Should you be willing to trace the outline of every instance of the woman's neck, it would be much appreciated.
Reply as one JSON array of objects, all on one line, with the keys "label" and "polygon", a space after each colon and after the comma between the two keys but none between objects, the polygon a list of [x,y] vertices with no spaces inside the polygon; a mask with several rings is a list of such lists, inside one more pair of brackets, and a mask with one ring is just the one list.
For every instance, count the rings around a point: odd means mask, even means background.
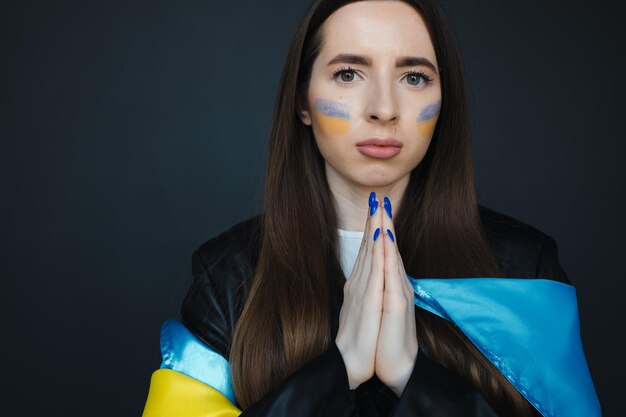
[{"label": "woman's neck", "polygon": [[[353,182],[346,178],[339,175],[336,171],[326,164],[326,173],[330,189],[335,201],[335,208],[338,219],[338,228],[353,231],[363,231],[369,210],[369,196],[372,191],[376,192],[377,198],[382,204],[384,196],[389,197],[394,212],[397,212],[401,198],[408,184],[410,175],[401,178],[394,183],[377,186],[367,186]],[[378,209],[383,209],[382,206]]]}]

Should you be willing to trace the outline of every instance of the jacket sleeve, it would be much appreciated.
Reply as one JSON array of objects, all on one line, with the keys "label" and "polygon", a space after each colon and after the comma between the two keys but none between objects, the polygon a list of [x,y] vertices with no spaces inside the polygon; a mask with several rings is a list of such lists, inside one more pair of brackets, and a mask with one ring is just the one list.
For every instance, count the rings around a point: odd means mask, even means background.
[{"label": "jacket sleeve", "polygon": [[[357,415],[354,395],[354,391],[350,390],[346,368],[338,348],[333,341],[327,350],[295,372],[262,398],[242,412],[236,400],[232,402],[222,393],[210,386],[167,369],[160,369],[153,374],[144,417],[193,417],[242,416],[246,417],[277,416],[310,416],[345,417]],[[231,339],[232,327],[238,318],[236,292],[241,285],[235,282],[238,268],[235,264],[233,268],[219,266],[219,272],[211,273],[197,250],[192,257],[194,281],[183,303],[181,321],[189,330],[212,350],[227,358]],[[190,389],[181,389],[188,385]]]},{"label": "jacket sleeve", "polygon": [[394,405],[389,415],[393,417],[473,417],[499,417],[481,393],[468,383],[444,367],[432,360],[419,348],[413,370],[405,388],[398,400]]}]

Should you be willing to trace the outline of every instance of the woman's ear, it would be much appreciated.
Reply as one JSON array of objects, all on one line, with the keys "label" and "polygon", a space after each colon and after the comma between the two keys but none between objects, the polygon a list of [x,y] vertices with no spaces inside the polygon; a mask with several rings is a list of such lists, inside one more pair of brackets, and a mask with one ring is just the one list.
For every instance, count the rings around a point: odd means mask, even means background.
[{"label": "woman's ear", "polygon": [[300,118],[305,125],[311,125],[311,118],[309,113],[308,110],[303,110],[303,109],[299,111],[299,114]]},{"label": "woman's ear", "polygon": [[296,100],[297,104],[298,112],[298,114],[302,122],[306,125],[311,125],[311,117],[309,112],[306,107],[306,101],[302,96],[298,96]]}]

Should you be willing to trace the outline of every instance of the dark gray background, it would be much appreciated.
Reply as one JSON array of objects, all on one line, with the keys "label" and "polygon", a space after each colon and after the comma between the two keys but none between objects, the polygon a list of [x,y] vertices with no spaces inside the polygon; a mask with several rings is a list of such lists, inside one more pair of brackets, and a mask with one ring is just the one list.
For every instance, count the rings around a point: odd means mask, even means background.
[{"label": "dark gray background", "polygon": [[[153,371],[160,365],[159,326],[163,320],[176,316],[181,300],[191,280],[190,253],[206,239],[255,213],[260,209],[264,149],[277,85],[290,38],[307,2],[290,0],[263,2],[249,0],[230,4],[205,1],[3,1],[0,7],[0,240],[2,380],[0,407],[5,415],[140,415]],[[606,416],[618,415],[625,345],[623,335],[624,181],[624,29],[618,2],[542,1],[444,1],[462,45],[471,91],[476,176],[481,203],[540,228],[558,241],[562,266],[577,289],[585,354]]]}]

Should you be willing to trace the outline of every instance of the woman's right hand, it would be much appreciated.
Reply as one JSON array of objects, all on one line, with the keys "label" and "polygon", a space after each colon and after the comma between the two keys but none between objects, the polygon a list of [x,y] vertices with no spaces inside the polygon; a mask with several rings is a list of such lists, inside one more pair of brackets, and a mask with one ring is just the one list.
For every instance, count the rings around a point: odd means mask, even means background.
[{"label": "woman's right hand", "polygon": [[[339,319],[338,332],[335,341],[344,361],[349,379],[350,389],[354,389],[362,383],[370,379],[375,374],[375,362],[377,343],[383,308],[384,274],[384,251],[382,235],[383,225],[382,206],[376,198],[376,194],[371,192],[369,210],[362,242],[354,267],[344,286],[344,297]],[[372,216],[373,207],[377,207]]]}]

